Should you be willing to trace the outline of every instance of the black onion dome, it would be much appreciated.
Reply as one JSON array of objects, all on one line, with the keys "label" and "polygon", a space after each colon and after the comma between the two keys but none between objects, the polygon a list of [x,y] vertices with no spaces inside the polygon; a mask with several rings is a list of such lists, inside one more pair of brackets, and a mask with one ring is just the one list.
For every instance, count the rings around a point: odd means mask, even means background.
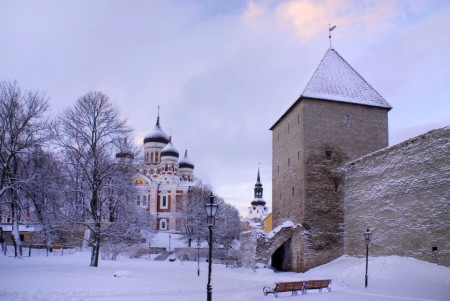
[{"label": "black onion dome", "polygon": [[259,201],[252,201],[251,204],[252,206],[256,206],[260,205],[265,206],[266,202],[262,200],[257,200]]},{"label": "black onion dome", "polygon": [[194,169],[194,165],[190,159],[189,158],[186,149],[185,154],[185,156],[181,159],[178,161],[179,167],[180,168],[187,168]]},{"label": "black onion dome", "polygon": [[173,145],[171,141],[171,139],[170,137],[168,143],[161,151],[161,157],[169,156],[173,156],[174,157],[179,158],[179,153],[175,147]]},{"label": "black onion dome", "polygon": [[158,142],[166,144],[168,143],[170,139],[169,137],[162,129],[159,122],[159,117],[158,115],[157,122],[153,131],[148,134],[144,137],[144,143],[153,142]]}]

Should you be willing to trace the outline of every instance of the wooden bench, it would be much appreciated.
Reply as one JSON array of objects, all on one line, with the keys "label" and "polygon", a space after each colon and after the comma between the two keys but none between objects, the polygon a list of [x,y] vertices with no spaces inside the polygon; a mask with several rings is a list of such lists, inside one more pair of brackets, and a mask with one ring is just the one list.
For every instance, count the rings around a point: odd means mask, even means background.
[{"label": "wooden bench", "polygon": [[325,288],[329,291],[327,292],[331,292],[331,286],[330,288],[331,283],[331,279],[326,279],[322,280],[307,280],[303,290],[303,293],[306,293],[308,289],[309,290],[318,289],[320,293],[321,292],[323,291],[321,290]]},{"label": "wooden bench", "polygon": [[266,296],[270,293],[273,293],[275,297],[278,297],[278,293],[283,292],[292,292],[292,295],[297,295],[299,291],[303,293],[304,288],[306,281],[297,281],[295,282],[281,282],[275,283],[275,287],[276,288],[272,289],[269,287],[264,287],[263,290],[265,296]]}]

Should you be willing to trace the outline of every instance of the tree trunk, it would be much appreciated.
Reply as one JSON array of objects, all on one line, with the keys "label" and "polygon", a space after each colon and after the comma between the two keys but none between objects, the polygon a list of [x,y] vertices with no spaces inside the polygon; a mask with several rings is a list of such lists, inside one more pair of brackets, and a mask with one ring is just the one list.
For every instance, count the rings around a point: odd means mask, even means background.
[{"label": "tree trunk", "polygon": [[94,267],[98,267],[98,263],[100,246],[100,230],[99,232],[100,227],[96,225],[95,229],[93,232],[93,239],[91,255],[91,259],[90,266]]},{"label": "tree trunk", "polygon": [[17,258],[21,258],[22,256],[22,246],[20,238],[19,226],[18,217],[18,207],[16,203],[16,197],[17,197],[15,192],[13,192],[13,201],[11,205],[12,213],[12,236],[14,244],[15,253],[15,257]]}]

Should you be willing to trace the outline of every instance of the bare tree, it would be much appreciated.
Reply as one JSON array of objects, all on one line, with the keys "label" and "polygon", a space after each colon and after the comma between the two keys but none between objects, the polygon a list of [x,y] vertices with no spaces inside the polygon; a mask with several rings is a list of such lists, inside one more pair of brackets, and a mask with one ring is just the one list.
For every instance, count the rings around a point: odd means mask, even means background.
[{"label": "bare tree", "polygon": [[[208,235],[206,221],[206,214],[204,205],[210,201],[211,187],[207,186],[199,187],[192,187],[182,199],[182,207],[180,215],[181,224],[185,230],[185,235],[188,241],[190,247],[192,239],[196,237],[206,239],[208,239]],[[220,196],[215,196],[216,202],[220,205],[217,213],[214,234],[213,243],[222,247],[230,247],[233,240],[239,238],[240,228],[240,221],[238,211],[235,207],[226,203]]]},{"label": "bare tree", "polygon": [[62,163],[56,158],[54,154],[37,146],[29,155],[24,162],[23,170],[27,179],[27,182],[23,189],[24,195],[28,201],[27,206],[32,208],[33,216],[33,222],[39,222],[41,226],[43,240],[45,240],[47,245],[47,249],[50,250],[55,239],[58,240],[57,233],[61,230],[65,220],[63,215],[64,211],[64,197],[65,177],[63,173]]},{"label": "bare tree", "polygon": [[19,232],[19,213],[21,209],[20,196],[21,187],[27,179],[21,178],[20,163],[23,159],[26,153],[30,151],[33,147],[42,143],[47,139],[48,124],[44,115],[48,107],[48,100],[45,94],[37,91],[22,91],[18,86],[16,81],[10,82],[4,81],[0,83],[0,197],[1,203],[8,205],[12,218],[12,231],[16,257],[21,257],[22,253],[21,242]]},{"label": "bare tree", "polygon": [[105,218],[104,212],[117,191],[121,191],[120,185],[124,183],[120,170],[120,166],[114,158],[118,141],[130,132],[125,120],[121,118],[118,109],[112,105],[107,96],[100,92],[90,92],[79,98],[74,106],[66,110],[59,118],[56,135],[59,145],[63,147],[68,169],[75,181],[72,192],[76,195],[74,202],[76,210],[74,217],[81,217],[75,222],[83,225],[91,230],[89,243],[92,247],[90,265],[97,268],[102,232],[102,222]]},{"label": "bare tree", "polygon": [[189,188],[188,192],[183,196],[181,204],[181,210],[179,215],[179,219],[182,227],[184,230],[184,234],[188,240],[188,246],[191,247],[191,243],[194,238],[206,237],[205,234],[205,229],[206,225],[205,220],[205,212],[204,205],[209,199],[210,192],[210,188],[206,186],[195,186]]}]

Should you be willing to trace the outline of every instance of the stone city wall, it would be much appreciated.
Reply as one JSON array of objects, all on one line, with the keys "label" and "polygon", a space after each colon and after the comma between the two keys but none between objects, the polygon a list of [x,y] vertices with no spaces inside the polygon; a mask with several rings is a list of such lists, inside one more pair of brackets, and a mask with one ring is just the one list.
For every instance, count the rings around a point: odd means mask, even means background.
[{"label": "stone city wall", "polygon": [[368,155],[349,163],[345,167],[344,209],[345,227],[344,252],[352,256],[365,256],[365,244],[363,234],[368,227],[373,232],[369,251],[372,256],[386,256],[390,255],[407,256],[430,262],[435,262],[450,267],[450,126],[440,129],[434,130],[396,145]]}]

